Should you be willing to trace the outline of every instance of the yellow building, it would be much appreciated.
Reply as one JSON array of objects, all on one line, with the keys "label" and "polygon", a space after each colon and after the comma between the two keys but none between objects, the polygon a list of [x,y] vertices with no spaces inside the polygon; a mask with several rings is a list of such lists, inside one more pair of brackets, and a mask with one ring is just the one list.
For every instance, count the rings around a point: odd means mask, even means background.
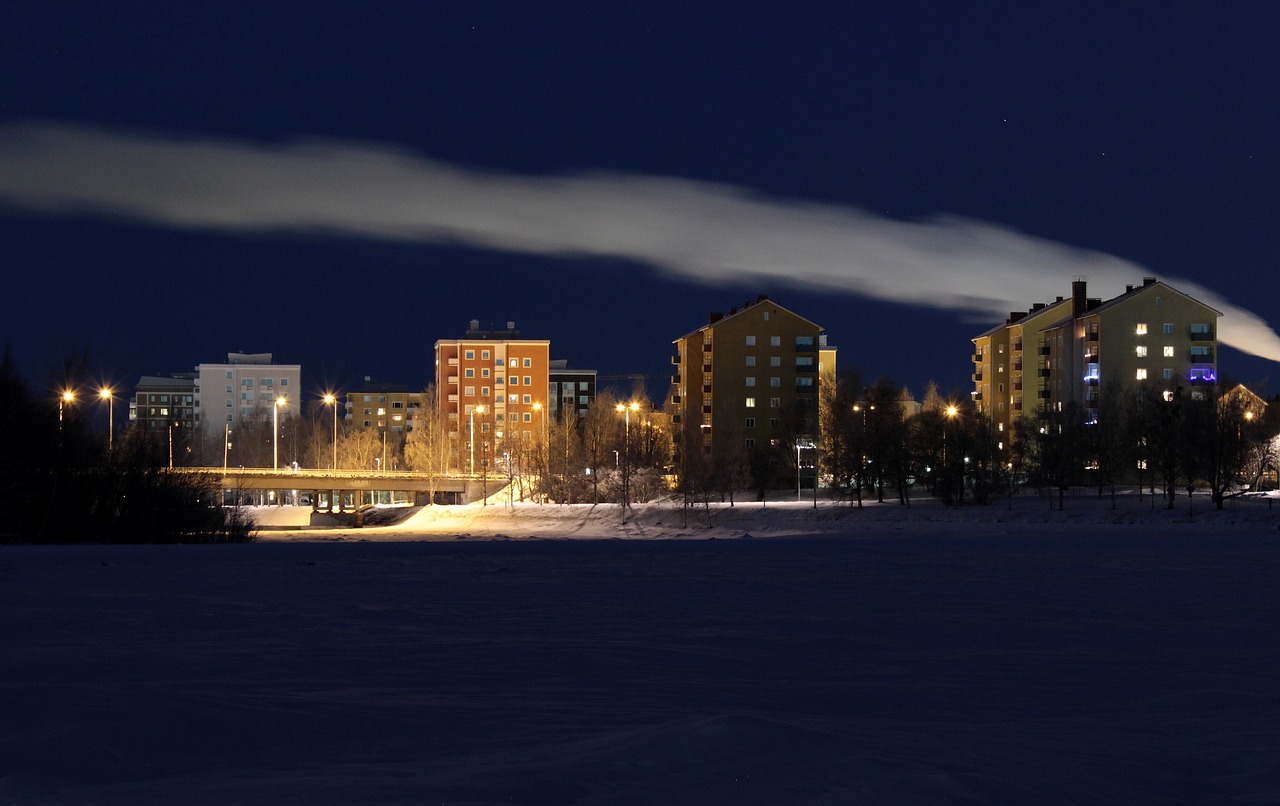
[{"label": "yellow building", "polygon": [[673,430],[687,434],[696,433],[704,451],[710,456],[717,445],[745,447],[811,442],[819,438],[820,379],[829,366],[833,377],[836,349],[827,345],[823,328],[761,295],[726,314],[711,313],[708,324],[674,341],[675,350],[670,400]]},{"label": "yellow building", "polygon": [[1100,400],[1108,387],[1125,388],[1146,385],[1159,389],[1187,385],[1195,396],[1195,387],[1217,383],[1216,345],[1217,322],[1220,312],[1150,276],[1138,286],[1128,286],[1123,294],[1106,301],[1087,297],[1085,279],[1074,280],[1071,298],[1013,313],[1005,323],[974,338],[974,407],[1000,432],[1008,432],[1017,418],[1051,409],[1059,412],[1069,401],[1081,404],[1090,422],[1097,419]]}]

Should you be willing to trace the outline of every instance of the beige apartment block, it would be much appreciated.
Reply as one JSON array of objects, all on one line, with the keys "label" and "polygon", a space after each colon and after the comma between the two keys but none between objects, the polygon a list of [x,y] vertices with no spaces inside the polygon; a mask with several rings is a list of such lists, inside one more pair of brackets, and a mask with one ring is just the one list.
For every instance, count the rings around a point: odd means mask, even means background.
[{"label": "beige apartment block", "polygon": [[264,410],[269,414],[272,406],[281,401],[279,415],[299,415],[301,403],[300,364],[275,364],[272,353],[229,353],[225,364],[199,364],[196,368],[195,405],[198,422],[205,428],[221,431],[226,424],[234,430],[243,419]]},{"label": "beige apartment block", "polygon": [[761,295],[726,314],[712,313],[706,325],[674,341],[673,373],[669,400],[673,430],[694,435],[708,455],[713,455],[716,446],[758,447],[811,442],[820,439],[818,410],[823,376],[834,377],[836,349],[827,345],[822,327]]},{"label": "beige apartment block", "polygon": [[1013,312],[1005,323],[974,338],[974,402],[978,413],[987,418],[998,432],[1009,433],[1015,420],[1050,410],[1060,411],[1069,402],[1081,404],[1089,421],[1096,421],[1101,399],[1108,389],[1147,387],[1164,390],[1186,385],[1194,396],[1197,387],[1217,384],[1217,322],[1220,312],[1151,276],[1137,286],[1128,286],[1124,293],[1105,301],[1087,296],[1086,280],[1074,280],[1071,297],[1033,306],[1028,312]]}]

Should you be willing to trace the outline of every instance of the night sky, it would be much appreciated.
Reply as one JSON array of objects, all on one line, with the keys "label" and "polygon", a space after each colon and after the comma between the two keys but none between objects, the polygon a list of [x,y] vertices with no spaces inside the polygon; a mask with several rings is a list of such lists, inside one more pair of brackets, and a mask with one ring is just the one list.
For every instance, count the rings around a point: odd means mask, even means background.
[{"label": "night sky", "polygon": [[1111,297],[1148,274],[1211,293],[1224,318],[1219,374],[1255,384],[1273,378],[1280,355],[1275,191],[1280,185],[1280,60],[1274,56],[1280,8],[1269,3],[1205,4],[880,4],[549,3],[173,4],[7,2],[0,11],[0,303],[0,334],[28,376],[44,381],[68,351],[87,347],[104,379],[130,388],[140,375],[183,371],[243,349],[302,364],[307,391],[355,386],[363,376],[421,387],[431,380],[434,340],[460,337],[472,318],[552,341],[552,355],[608,376],[647,374],[654,396],[664,394],[672,340],[705,324],[707,315],[763,293],[825,327],[844,367],[892,377],[918,394],[929,379],[960,395],[969,391],[971,339],[1013,310],[1068,294],[1073,276],[1088,276],[1091,296]]}]

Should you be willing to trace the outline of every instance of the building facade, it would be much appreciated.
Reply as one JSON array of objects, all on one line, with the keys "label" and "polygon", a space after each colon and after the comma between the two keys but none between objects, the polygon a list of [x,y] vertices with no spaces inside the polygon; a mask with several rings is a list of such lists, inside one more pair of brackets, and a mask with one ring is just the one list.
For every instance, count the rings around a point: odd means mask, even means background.
[{"label": "building facade", "polygon": [[454,466],[463,470],[479,470],[490,466],[505,440],[533,439],[549,404],[549,340],[522,339],[513,321],[504,329],[482,329],[477,320],[472,320],[464,338],[435,342],[436,387],[441,406],[446,415],[453,448]]},{"label": "building facade", "polygon": [[561,421],[569,411],[579,422],[584,419],[591,404],[595,399],[597,386],[597,372],[592,370],[568,368],[566,359],[551,360],[549,374],[548,403],[548,419],[553,422]]},{"label": "building facade", "polygon": [[1138,286],[1128,286],[1123,294],[1106,301],[1087,297],[1085,280],[1073,281],[1071,299],[1057,298],[1054,304],[1033,306],[1029,312],[1014,312],[1005,323],[974,338],[974,397],[975,409],[1000,432],[1008,432],[1019,417],[1062,408],[1073,401],[1083,407],[1087,421],[1097,420],[1100,402],[1107,389],[1147,385],[1153,388],[1194,387],[1217,384],[1217,322],[1220,312],[1150,276]]},{"label": "building facade", "polygon": [[376,429],[379,433],[388,432],[394,435],[403,435],[412,429],[413,420],[423,405],[423,392],[411,391],[408,385],[375,383],[367,375],[361,389],[347,393],[345,400],[345,420],[350,427],[357,430]]},{"label": "building facade", "polygon": [[150,430],[159,431],[172,427],[192,429],[196,426],[195,393],[196,373],[176,373],[170,376],[142,376],[129,403],[129,422],[141,424]]},{"label": "building facade", "polygon": [[207,429],[220,430],[229,425],[233,431],[242,420],[264,410],[269,415],[277,400],[282,400],[279,415],[299,416],[301,401],[301,369],[299,364],[276,364],[271,353],[229,353],[225,364],[201,364],[196,367],[195,405],[197,422]]},{"label": "building facade", "polygon": [[818,413],[821,380],[828,364],[834,376],[836,349],[827,345],[823,328],[761,295],[726,314],[712,313],[706,325],[674,341],[675,351],[669,401],[673,430],[700,444],[705,454],[712,455],[717,446],[750,448],[811,442],[820,438]]}]

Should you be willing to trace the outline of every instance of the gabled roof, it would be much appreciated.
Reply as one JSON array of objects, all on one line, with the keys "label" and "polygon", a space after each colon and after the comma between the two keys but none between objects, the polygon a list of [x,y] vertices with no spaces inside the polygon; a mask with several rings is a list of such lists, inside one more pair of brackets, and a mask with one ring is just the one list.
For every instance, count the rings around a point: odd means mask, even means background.
[{"label": "gabled roof", "polygon": [[714,328],[726,322],[744,314],[748,311],[757,309],[760,305],[767,305],[781,310],[820,330],[825,330],[822,326],[796,313],[790,309],[770,299],[766,296],[762,295],[753,301],[749,301],[740,309],[736,310],[694,330],[677,339],[673,340],[673,343],[689,338],[710,328]]},{"label": "gabled roof", "polygon": [[1179,295],[1195,303],[1221,317],[1222,313],[1201,301],[1168,285],[1162,281],[1157,280],[1131,289],[1111,299],[1092,309],[1085,312],[1082,316],[1090,316],[1102,313],[1106,311],[1152,290],[1160,288]]}]

